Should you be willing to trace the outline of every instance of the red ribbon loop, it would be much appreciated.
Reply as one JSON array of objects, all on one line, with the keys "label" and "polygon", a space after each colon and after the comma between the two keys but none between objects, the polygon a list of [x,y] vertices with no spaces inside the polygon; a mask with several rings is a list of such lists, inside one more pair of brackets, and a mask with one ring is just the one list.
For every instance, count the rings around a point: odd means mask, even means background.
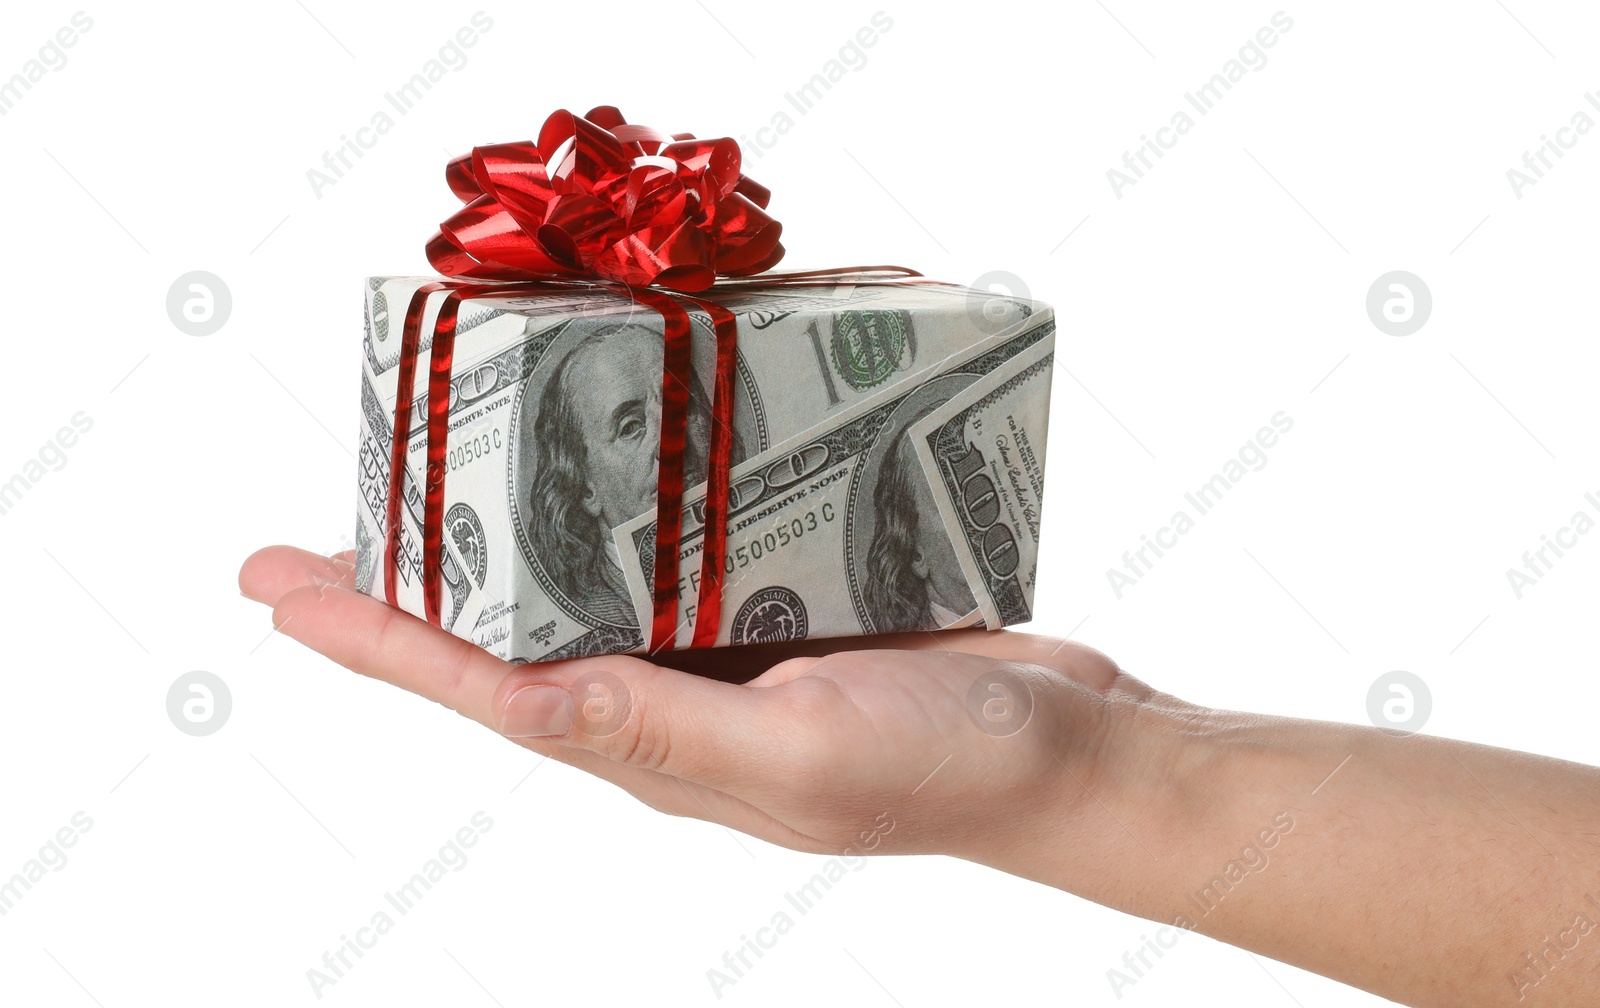
[{"label": "red ribbon loop", "polygon": [[536,141],[486,145],[450,162],[446,174],[451,189],[465,205],[444,222],[426,247],[429,261],[441,274],[462,279],[515,281],[569,278],[691,291],[705,290],[720,276],[747,276],[769,269],[782,258],[781,225],[766,213],[770,192],[741,173],[741,151],[733,139],[706,140],[626,123],[618,109],[603,105],[582,118],[562,109],[548,117]]}]

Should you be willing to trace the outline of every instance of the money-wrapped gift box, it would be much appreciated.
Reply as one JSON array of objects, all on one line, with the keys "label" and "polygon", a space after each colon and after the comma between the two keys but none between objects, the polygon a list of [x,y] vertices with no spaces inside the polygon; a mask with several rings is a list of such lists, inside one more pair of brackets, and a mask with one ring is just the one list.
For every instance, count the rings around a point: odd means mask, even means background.
[{"label": "money-wrapped gift box", "polygon": [[[728,482],[716,646],[971,626],[996,628],[1030,619],[1036,575],[1054,333],[1048,305],[953,285],[840,278],[822,284],[713,288],[698,297],[730,311],[737,322]],[[664,335],[663,316],[603,287],[474,294],[459,307],[450,366],[442,464],[428,468],[429,347],[443,292],[424,300],[403,445],[393,444],[402,371],[401,316],[430,278],[374,277],[367,284],[359,470],[358,587],[424,616],[424,499],[429,488],[442,497],[435,622],[509,661],[531,661],[646,650],[659,597],[656,552]],[[709,510],[707,478],[719,414],[713,411],[717,340],[709,312],[690,304],[690,375],[683,439],[683,492],[674,647],[689,647],[696,622]],[[403,491],[390,501],[394,458],[404,459]]]}]

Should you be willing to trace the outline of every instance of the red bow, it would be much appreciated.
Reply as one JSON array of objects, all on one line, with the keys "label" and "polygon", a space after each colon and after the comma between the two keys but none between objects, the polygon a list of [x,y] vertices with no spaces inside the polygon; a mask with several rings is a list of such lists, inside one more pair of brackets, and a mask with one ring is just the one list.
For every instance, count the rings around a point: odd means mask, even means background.
[{"label": "red bow", "polygon": [[562,109],[546,119],[537,141],[482,146],[448,163],[447,181],[465,205],[442,224],[427,246],[428,261],[442,274],[460,278],[501,281],[595,279],[633,286],[655,285],[685,292],[705,290],[720,276],[746,276],[768,270],[782,258],[781,225],[765,212],[771,192],[741,173],[741,153],[734,139],[703,140],[626,123],[617,108],[601,105],[582,118]]}]

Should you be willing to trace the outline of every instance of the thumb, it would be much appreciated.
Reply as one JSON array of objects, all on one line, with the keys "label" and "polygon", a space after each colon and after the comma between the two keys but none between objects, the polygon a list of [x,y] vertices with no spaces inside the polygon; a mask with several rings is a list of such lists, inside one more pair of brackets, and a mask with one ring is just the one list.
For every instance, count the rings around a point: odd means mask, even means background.
[{"label": "thumb", "polygon": [[544,740],[595,753],[622,765],[655,771],[727,791],[751,780],[752,773],[781,759],[773,740],[784,736],[772,730],[780,719],[774,705],[776,688],[754,688],[706,679],[636,659],[610,657],[555,663],[548,666],[528,665],[508,675],[495,694],[496,730],[511,738]]}]

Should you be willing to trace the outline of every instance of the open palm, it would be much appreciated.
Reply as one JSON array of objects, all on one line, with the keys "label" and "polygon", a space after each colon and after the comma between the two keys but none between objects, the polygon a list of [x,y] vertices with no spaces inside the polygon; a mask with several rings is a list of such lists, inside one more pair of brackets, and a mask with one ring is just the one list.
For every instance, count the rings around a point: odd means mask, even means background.
[{"label": "open palm", "polygon": [[662,812],[714,821],[786,847],[820,853],[867,847],[895,853],[941,852],[994,863],[996,822],[1015,832],[1041,815],[1059,815],[1062,768],[1090,795],[1101,733],[1095,710],[1110,689],[1141,699],[1153,694],[1096,651],[1052,639],[1016,633],[966,630],[673,653],[653,662],[621,655],[517,666],[353,589],[353,568],[347,555],[330,559],[289,547],[270,547],[247,559],[239,578],[245,596],[273,606],[277,629],[348,668],[430,698],[529,748],[605,779]]}]

